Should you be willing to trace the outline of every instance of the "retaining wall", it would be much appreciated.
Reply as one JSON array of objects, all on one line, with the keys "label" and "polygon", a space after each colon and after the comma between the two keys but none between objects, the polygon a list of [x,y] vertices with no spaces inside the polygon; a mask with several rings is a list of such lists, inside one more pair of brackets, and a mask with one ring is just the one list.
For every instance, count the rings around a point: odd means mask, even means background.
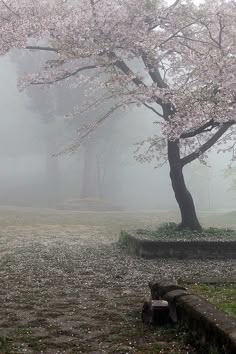
[{"label": "retaining wall", "polygon": [[160,241],[144,240],[140,239],[133,234],[128,234],[128,232],[125,236],[125,243],[129,249],[139,256],[146,258],[167,258],[190,259],[236,259],[236,241]]},{"label": "retaining wall", "polygon": [[227,315],[222,311],[218,310],[206,300],[200,297],[190,294],[184,289],[178,286],[159,282],[160,283],[149,283],[152,295],[152,299],[160,299],[167,300],[172,311],[176,311],[178,321],[180,321],[192,335],[194,341],[201,349],[203,353],[218,353],[231,354],[236,353],[236,319]]}]

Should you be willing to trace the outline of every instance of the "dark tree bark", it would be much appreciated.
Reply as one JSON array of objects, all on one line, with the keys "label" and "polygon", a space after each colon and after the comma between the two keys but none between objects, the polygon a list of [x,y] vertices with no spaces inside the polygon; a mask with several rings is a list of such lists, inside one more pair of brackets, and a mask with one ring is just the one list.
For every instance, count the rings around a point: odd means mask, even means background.
[{"label": "dark tree bark", "polygon": [[199,222],[197,217],[194,203],[191,195],[186,186],[183,173],[183,166],[181,162],[179,145],[179,141],[168,141],[168,157],[170,168],[170,176],[176,200],[179,206],[182,220],[179,226],[180,229],[188,228],[192,230],[201,230],[201,226]]}]

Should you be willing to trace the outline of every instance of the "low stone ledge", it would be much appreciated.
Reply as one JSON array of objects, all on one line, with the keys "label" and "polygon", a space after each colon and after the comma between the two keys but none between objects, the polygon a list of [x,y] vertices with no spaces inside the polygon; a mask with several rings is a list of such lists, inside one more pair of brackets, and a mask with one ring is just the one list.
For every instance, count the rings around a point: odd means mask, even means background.
[{"label": "low stone ledge", "polygon": [[128,249],[132,251],[137,255],[144,258],[166,258],[189,259],[236,259],[236,241],[164,241],[146,240],[140,239],[133,234],[125,233],[125,243]]},{"label": "low stone ledge", "polygon": [[217,309],[205,299],[198,296],[187,293],[186,289],[181,289],[178,285],[159,282],[155,283],[153,282],[148,284],[151,290],[151,294],[156,298],[168,301],[170,308],[170,310],[175,312],[177,321],[181,322],[192,335],[195,343],[203,349],[204,347],[204,352],[209,353],[211,352],[229,354],[236,353],[236,319]]},{"label": "low stone ledge", "polygon": [[226,353],[228,354],[236,352],[236,321],[225,313],[214,308],[215,307],[205,300],[199,297],[192,295],[188,295],[183,297],[179,297],[176,301],[176,307],[179,320],[183,322],[185,326],[193,335],[202,347],[207,347],[209,351],[217,350],[218,353]]},{"label": "low stone ledge", "polygon": [[194,276],[190,278],[186,277],[180,278],[178,279],[178,283],[183,283],[187,285],[195,284],[199,283],[200,284],[215,285],[231,284],[236,283],[236,278],[234,277],[224,277],[224,274],[221,274],[223,275],[217,277],[215,276],[208,277],[206,276],[197,276],[199,277]]}]

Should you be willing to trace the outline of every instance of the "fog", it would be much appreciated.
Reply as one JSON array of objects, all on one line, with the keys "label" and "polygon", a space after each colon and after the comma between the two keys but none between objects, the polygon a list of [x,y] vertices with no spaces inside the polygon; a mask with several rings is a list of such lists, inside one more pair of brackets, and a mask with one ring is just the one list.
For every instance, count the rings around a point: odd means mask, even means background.
[{"label": "fog", "polygon": [[[135,108],[129,111],[125,110],[110,118],[73,154],[58,154],[75,139],[77,128],[82,124],[78,121],[68,124],[63,115],[72,108],[73,99],[78,93],[70,90],[50,88],[46,90],[26,90],[20,93],[17,87],[17,78],[20,74],[22,65],[26,59],[26,67],[28,62],[27,55],[23,59],[14,54],[0,58],[0,87],[1,101],[0,134],[1,167],[0,172],[0,204],[20,206],[57,208],[72,200],[85,200],[102,201],[109,204],[112,210],[131,210],[178,209],[170,183],[168,163],[159,168],[155,159],[150,163],[141,163],[135,160],[134,155],[136,143],[158,133],[158,126],[152,123],[155,119],[151,111],[143,108]],[[228,154],[218,154],[215,148],[209,155],[207,166],[202,165],[197,162],[185,168],[186,183],[193,194],[197,208],[203,210],[231,209],[236,207],[236,192],[231,189],[231,180],[225,178],[224,174],[229,162]],[[31,68],[34,69],[34,61]]]}]

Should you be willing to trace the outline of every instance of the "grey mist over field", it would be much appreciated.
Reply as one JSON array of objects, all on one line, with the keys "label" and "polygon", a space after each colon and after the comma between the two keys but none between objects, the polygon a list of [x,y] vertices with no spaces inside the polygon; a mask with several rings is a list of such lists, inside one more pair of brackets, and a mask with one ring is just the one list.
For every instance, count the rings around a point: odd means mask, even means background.
[{"label": "grey mist over field", "polygon": [[[159,128],[152,122],[156,119],[150,111],[140,108],[135,108],[129,111],[120,111],[115,117],[111,117],[73,155],[66,154],[54,156],[75,140],[78,128],[82,123],[77,119],[70,121],[64,119],[64,115],[72,109],[74,103],[81,95],[79,90],[67,90],[61,86],[42,90],[37,88],[31,88],[19,93],[17,86],[17,77],[26,69],[34,69],[35,63],[31,64],[32,54],[18,59],[16,54],[0,58],[0,84],[1,102],[0,135],[1,166],[0,173],[0,205],[9,205],[39,207],[57,207],[70,200],[84,199],[97,201],[101,200],[118,210],[131,210],[178,209],[170,184],[168,163],[159,168],[155,168],[158,162],[140,163],[134,159],[135,144],[157,133]],[[236,191],[231,189],[231,179],[223,177],[229,161],[227,154],[217,154],[214,148],[209,155],[208,167],[195,163],[185,168],[186,180],[188,186],[193,193],[194,199],[198,210],[204,210],[231,209],[236,207]]]}]

